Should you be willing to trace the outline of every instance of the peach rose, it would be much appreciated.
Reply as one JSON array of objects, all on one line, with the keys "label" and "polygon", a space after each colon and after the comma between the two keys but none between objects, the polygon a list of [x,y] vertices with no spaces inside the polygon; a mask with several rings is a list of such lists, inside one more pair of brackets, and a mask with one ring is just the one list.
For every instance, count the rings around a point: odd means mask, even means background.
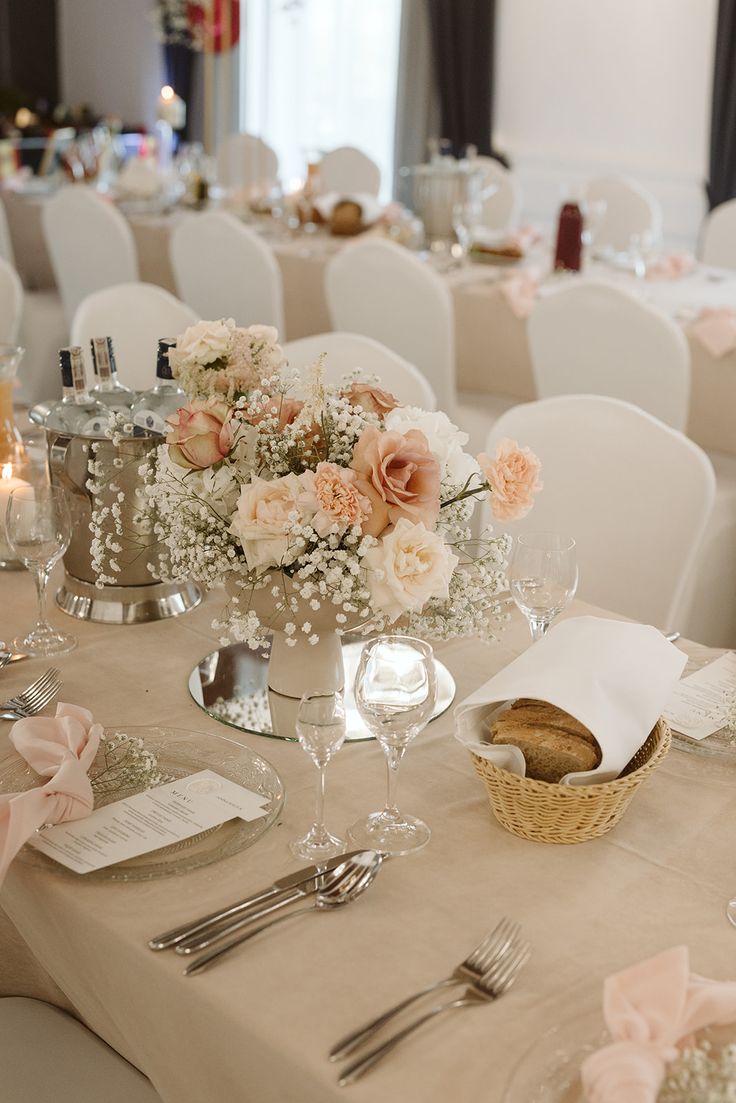
[{"label": "peach rose", "polygon": [[483,453],[478,455],[478,463],[491,488],[490,502],[493,515],[503,521],[517,520],[525,516],[533,507],[535,494],[544,487],[539,478],[541,463],[537,456],[527,447],[521,448],[516,441],[505,438],[498,442],[494,459]]},{"label": "peach rose", "polygon": [[195,399],[165,420],[171,428],[166,437],[170,458],[179,466],[190,469],[199,470],[212,466],[226,457],[232,448],[233,434],[231,425],[232,407],[221,399],[212,398],[208,399]]},{"label": "peach rose", "polygon": [[300,552],[303,545],[286,533],[292,512],[302,513],[297,503],[302,489],[297,475],[290,474],[280,478],[268,481],[257,476],[253,477],[251,483],[241,487],[236,514],[231,523],[230,531],[240,539],[249,569],[286,565],[292,562]]},{"label": "peach rose", "polygon": [[252,424],[257,425],[266,418],[276,418],[278,422],[278,429],[282,430],[288,425],[292,424],[300,414],[304,405],[303,401],[291,398],[277,394],[277,395],[264,399],[261,405],[261,411],[256,414],[249,419]]},{"label": "peach rose", "polygon": [[373,510],[362,531],[377,536],[389,522],[395,524],[401,517],[433,527],[439,515],[440,501],[440,464],[429,448],[424,434],[416,430],[405,432],[383,432],[372,425],[364,430],[355,447],[351,466],[359,476],[358,488],[369,497]]},{"label": "peach rose", "polygon": [[355,382],[348,389],[341,392],[341,396],[349,401],[351,405],[358,407],[369,413],[374,413],[382,417],[400,405],[397,399],[390,393],[376,386],[361,382]]},{"label": "peach rose", "polygon": [[340,533],[357,524],[361,524],[371,513],[371,503],[367,496],[361,493],[357,485],[358,477],[354,471],[328,462],[319,462],[315,471],[307,470],[299,477],[303,490],[300,500],[309,514],[313,515],[310,523],[320,537],[326,537],[336,524]]},{"label": "peach rose", "polygon": [[414,524],[402,517],[391,532],[384,537],[378,545],[369,549],[363,558],[363,563],[367,569],[367,581],[374,610],[386,614],[391,623],[407,612],[420,611],[430,598],[448,599],[449,595],[449,583],[459,559],[450,549],[440,534],[426,527],[423,523]]}]

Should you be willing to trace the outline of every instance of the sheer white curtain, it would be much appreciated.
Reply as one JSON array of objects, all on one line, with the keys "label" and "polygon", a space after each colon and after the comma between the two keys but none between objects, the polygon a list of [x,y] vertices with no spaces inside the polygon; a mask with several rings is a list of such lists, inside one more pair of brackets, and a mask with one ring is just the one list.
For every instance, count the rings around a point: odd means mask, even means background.
[{"label": "sheer white curtain", "polygon": [[394,140],[401,12],[401,0],[286,0],[246,0],[243,6],[245,17],[242,51],[240,129],[259,135],[278,152],[282,185],[286,188],[305,178],[307,159],[340,145],[356,145],[376,161],[382,170],[382,197],[390,196],[394,166]]}]

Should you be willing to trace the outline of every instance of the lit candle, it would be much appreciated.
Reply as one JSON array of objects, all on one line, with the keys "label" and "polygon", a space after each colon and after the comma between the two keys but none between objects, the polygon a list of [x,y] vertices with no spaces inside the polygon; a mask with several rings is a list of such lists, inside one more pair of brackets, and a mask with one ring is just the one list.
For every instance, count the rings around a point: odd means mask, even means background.
[{"label": "lit candle", "polygon": [[186,106],[184,102],[175,92],[171,86],[166,85],[161,90],[158,102],[158,118],[162,121],[168,123],[173,130],[181,130],[186,124]]},{"label": "lit candle", "polygon": [[12,464],[8,462],[2,465],[0,469],[0,566],[7,565],[17,566],[17,557],[10,547],[7,540],[5,519],[7,506],[12,490],[29,487],[29,483],[24,480],[14,476]]}]

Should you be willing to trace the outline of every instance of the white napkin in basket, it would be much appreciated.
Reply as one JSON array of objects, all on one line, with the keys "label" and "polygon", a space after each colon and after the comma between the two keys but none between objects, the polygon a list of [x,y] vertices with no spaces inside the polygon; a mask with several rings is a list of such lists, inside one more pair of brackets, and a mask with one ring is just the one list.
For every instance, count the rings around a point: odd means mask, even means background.
[{"label": "white napkin in basket", "polygon": [[646,739],[664,709],[686,663],[687,656],[667,641],[655,627],[588,616],[562,621],[455,709],[455,737],[477,755],[493,761],[498,767],[525,777],[526,765],[522,752],[515,746],[488,743],[488,720],[508,702],[523,696],[547,701],[570,713],[591,731],[601,746],[601,762],[594,770],[564,775],[561,783],[582,784],[607,781],[617,777]]}]

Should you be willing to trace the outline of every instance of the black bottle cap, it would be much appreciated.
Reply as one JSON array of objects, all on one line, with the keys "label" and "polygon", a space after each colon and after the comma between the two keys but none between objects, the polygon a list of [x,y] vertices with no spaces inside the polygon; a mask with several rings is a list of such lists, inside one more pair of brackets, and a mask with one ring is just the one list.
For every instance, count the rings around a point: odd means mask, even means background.
[{"label": "black bottle cap", "polygon": [[173,380],[173,373],[168,354],[170,349],[176,345],[176,340],[171,338],[159,339],[158,344],[156,368],[156,374],[159,379]]},{"label": "black bottle cap", "polygon": [[63,348],[59,350],[59,365],[62,377],[62,386],[65,388],[73,388],[73,383],[71,353],[71,348]]}]

